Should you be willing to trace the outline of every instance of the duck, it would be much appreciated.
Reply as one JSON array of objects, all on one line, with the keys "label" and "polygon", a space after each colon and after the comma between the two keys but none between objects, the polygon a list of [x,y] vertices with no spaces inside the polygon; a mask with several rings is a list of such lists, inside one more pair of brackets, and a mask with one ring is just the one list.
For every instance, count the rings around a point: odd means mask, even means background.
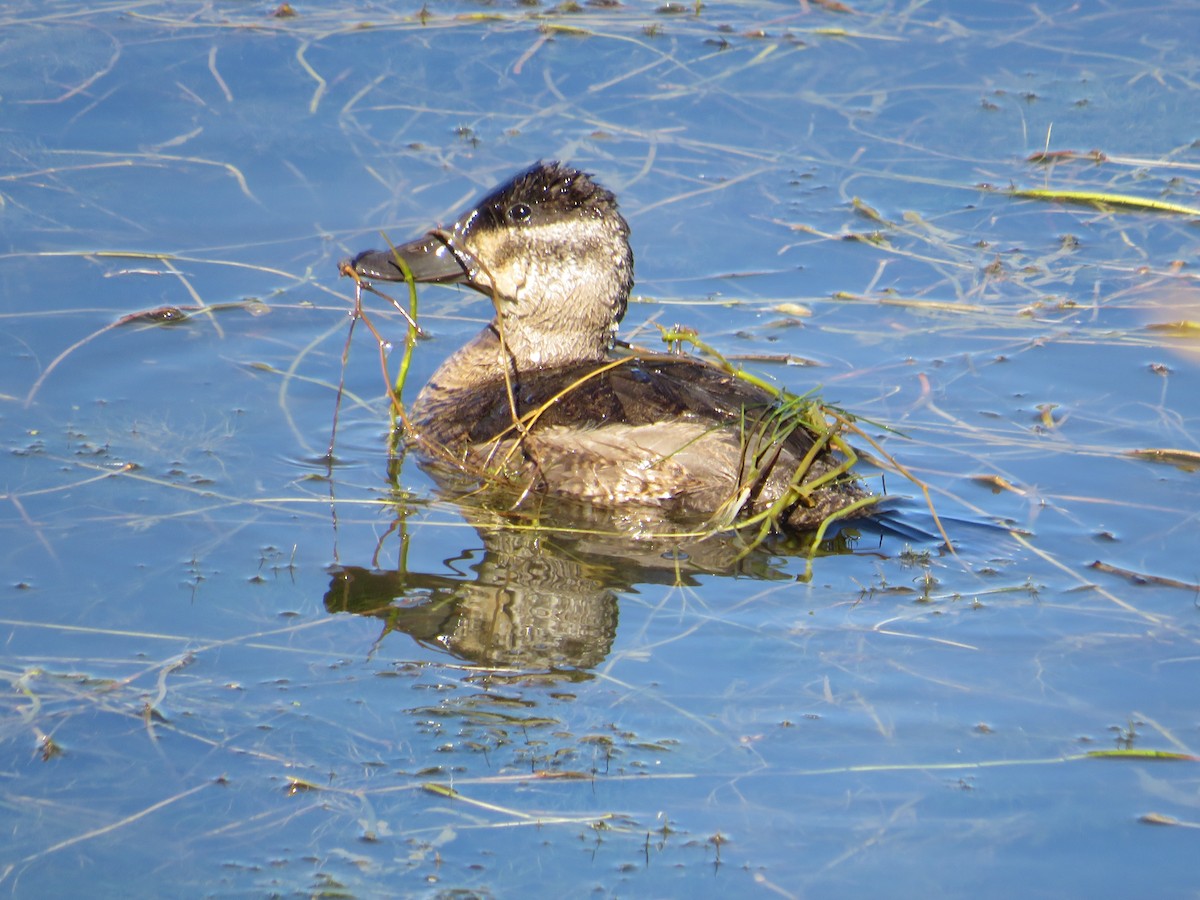
[{"label": "duck", "polygon": [[539,161],[494,189],[447,226],[387,250],[367,250],[339,263],[342,273],[363,281],[465,285],[490,299],[495,313],[486,327],[439,366],[405,414],[406,439],[437,472],[511,487],[517,503],[530,496],[561,501],[594,511],[655,516],[674,522],[704,523],[715,530],[755,526],[777,532],[822,529],[835,519],[868,514],[876,497],[852,474],[853,456],[807,400],[771,390],[722,365],[691,354],[636,352],[616,340],[635,280],[629,227],[613,193],[586,172],[558,161]]}]

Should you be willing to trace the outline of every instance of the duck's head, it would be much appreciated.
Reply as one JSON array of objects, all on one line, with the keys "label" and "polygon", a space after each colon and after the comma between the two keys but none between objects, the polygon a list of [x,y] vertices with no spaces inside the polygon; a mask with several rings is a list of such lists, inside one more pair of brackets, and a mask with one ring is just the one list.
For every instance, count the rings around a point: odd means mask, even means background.
[{"label": "duck's head", "polygon": [[618,210],[614,195],[583,172],[556,162],[539,162],[494,191],[444,229],[436,229],[391,251],[365,251],[346,264],[365,280],[404,281],[404,276],[394,256],[402,257],[417,282],[464,283],[494,300],[501,332],[519,370],[603,359],[625,310],[634,275],[628,225]]}]

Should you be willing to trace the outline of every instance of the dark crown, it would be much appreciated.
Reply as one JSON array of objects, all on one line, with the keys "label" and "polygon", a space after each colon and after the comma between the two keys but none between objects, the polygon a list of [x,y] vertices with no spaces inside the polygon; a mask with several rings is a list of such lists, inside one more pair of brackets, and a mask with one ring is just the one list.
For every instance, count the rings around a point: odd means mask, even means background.
[{"label": "dark crown", "polygon": [[[543,223],[582,214],[596,217],[615,216],[624,226],[624,221],[618,216],[615,195],[593,181],[587,173],[555,161],[536,163],[485,197],[477,206],[468,227],[506,227],[514,225]],[[627,233],[627,227],[620,229]]]}]

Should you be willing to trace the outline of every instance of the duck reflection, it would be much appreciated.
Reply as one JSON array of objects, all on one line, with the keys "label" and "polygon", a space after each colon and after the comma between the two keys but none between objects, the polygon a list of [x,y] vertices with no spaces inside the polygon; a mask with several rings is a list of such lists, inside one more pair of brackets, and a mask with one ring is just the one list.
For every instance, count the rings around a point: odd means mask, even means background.
[{"label": "duck reflection", "polygon": [[[795,579],[795,554],[810,552],[811,536],[780,537],[749,551],[732,536],[719,535],[703,539],[663,536],[631,540],[628,528],[559,527],[546,527],[545,521],[513,520],[511,514],[466,508],[462,509],[482,542],[482,549],[465,550],[458,560],[472,560],[462,575],[443,574],[455,571],[457,559],[438,566],[442,573],[415,571],[407,564],[392,572],[351,565],[335,567],[325,601],[327,611],[372,616],[385,623],[380,640],[392,632],[405,632],[423,645],[435,646],[475,665],[531,670],[590,669],[600,664],[611,651],[617,628],[619,596],[642,584],[695,586],[704,575],[744,575],[762,579]],[[850,552],[858,532],[847,529],[821,543],[819,554]]]}]

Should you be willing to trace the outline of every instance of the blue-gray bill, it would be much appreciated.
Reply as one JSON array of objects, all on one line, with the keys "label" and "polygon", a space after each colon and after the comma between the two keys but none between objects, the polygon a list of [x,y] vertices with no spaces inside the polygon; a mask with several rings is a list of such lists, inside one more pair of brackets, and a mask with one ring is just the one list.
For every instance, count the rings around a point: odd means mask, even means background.
[{"label": "blue-gray bill", "polygon": [[388,250],[367,250],[340,264],[339,270],[353,269],[361,278],[371,281],[405,281],[405,275],[395,259],[401,257],[412,273],[414,281],[426,283],[464,283],[469,279],[463,265],[448,244],[432,232],[422,237]]}]

